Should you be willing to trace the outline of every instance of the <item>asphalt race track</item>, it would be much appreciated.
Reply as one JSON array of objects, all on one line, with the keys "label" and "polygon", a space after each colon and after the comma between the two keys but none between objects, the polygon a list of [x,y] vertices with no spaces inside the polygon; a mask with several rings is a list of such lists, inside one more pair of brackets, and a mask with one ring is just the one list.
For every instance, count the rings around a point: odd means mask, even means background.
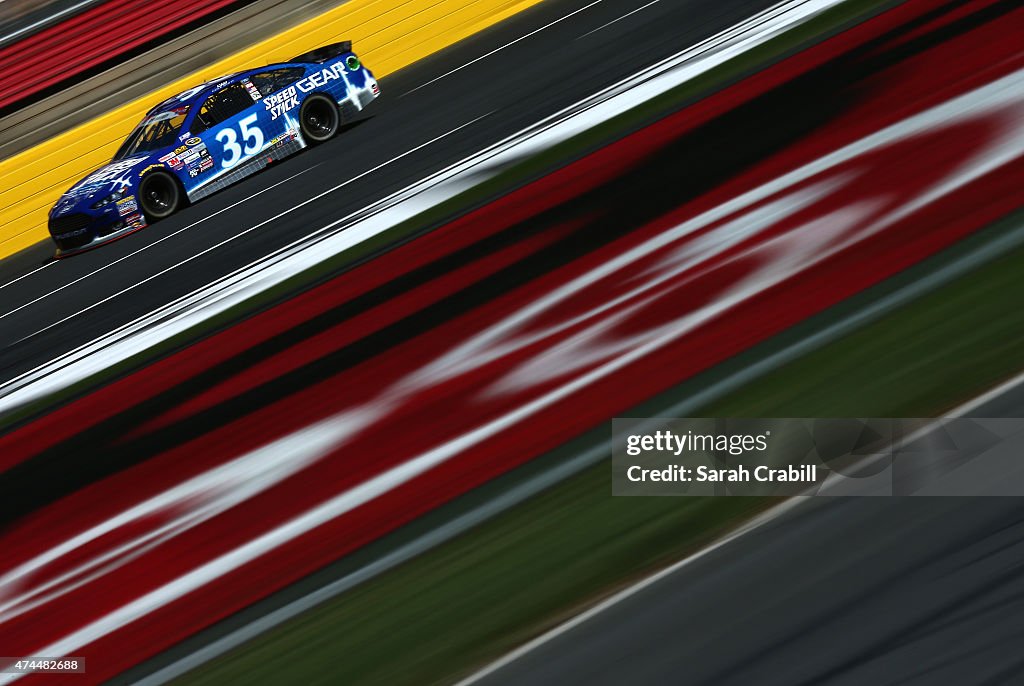
[{"label": "asphalt race track", "polygon": [[[1024,674],[1024,662],[1019,649],[1024,632],[1024,501],[1013,497],[821,497],[805,501],[781,517],[690,563],[477,681],[480,686],[507,684],[688,684],[783,686],[824,685],[1019,684]],[[1004,410],[1023,407],[1024,389],[1019,384],[970,412],[975,417],[1009,416]]]},{"label": "asphalt race track", "polygon": [[[777,519],[699,558],[547,641],[476,682],[487,684],[986,684],[1019,683],[1024,667],[1019,648],[1024,630],[1024,502],[1016,498],[824,498],[806,499]],[[658,0],[649,4],[612,0],[551,0],[382,82],[384,93],[372,116],[327,145],[299,155],[127,239],[66,261],[51,261],[52,245],[39,246],[0,264],[0,383],[284,246],[585,97],[768,6],[768,1]],[[401,379],[418,370],[413,360],[406,371],[398,348],[306,395],[298,393],[324,381],[311,363],[268,398],[294,410],[307,400],[334,397],[348,380]],[[227,377],[228,399],[219,408],[257,426],[275,407],[244,403],[260,395]],[[197,444],[181,431],[172,440],[152,439],[151,452],[221,445],[213,413],[210,427],[195,425]],[[1024,393],[1018,385],[971,412],[976,416],[1024,415]],[[153,425],[127,426],[124,433],[141,443],[190,419],[169,404]],[[423,337],[401,342],[448,350],[442,338],[458,340],[458,333],[422,316]],[[288,566],[301,571],[297,553],[317,546],[293,536]],[[123,440],[115,459],[149,455]],[[183,538],[174,543],[198,558],[207,551]],[[168,633],[191,625],[153,622],[148,629]],[[368,265],[387,278],[382,266],[411,243]],[[398,512],[393,502],[377,497],[379,513]],[[418,426],[382,415],[379,426]],[[433,403],[430,411],[454,412],[460,405]],[[279,499],[303,513],[306,503],[285,496]],[[115,481],[95,482],[130,499]],[[223,531],[241,537],[255,534],[225,525]],[[410,405],[406,417],[429,417]],[[639,381],[617,381],[639,393]],[[322,476],[342,464],[324,462]],[[73,440],[57,448],[73,455]],[[525,452],[509,439],[507,451]],[[663,310],[680,310],[666,298]],[[17,489],[26,500],[37,491]],[[363,473],[345,473],[355,484]],[[405,492],[387,493],[397,503]],[[266,368],[285,377],[270,361]],[[246,439],[261,443],[254,430]]]},{"label": "asphalt race track", "polygon": [[[641,10],[626,0],[553,0],[532,9],[382,81],[383,94],[373,115],[326,145],[298,155],[159,224],[117,242],[66,260],[48,262],[54,247],[45,243],[0,263],[0,381],[6,380],[181,296],[519,130],[640,69],[693,44],[772,4],[764,0],[663,0]],[[378,165],[377,170],[238,239],[231,237]],[[447,133],[443,140],[422,145]]]}]

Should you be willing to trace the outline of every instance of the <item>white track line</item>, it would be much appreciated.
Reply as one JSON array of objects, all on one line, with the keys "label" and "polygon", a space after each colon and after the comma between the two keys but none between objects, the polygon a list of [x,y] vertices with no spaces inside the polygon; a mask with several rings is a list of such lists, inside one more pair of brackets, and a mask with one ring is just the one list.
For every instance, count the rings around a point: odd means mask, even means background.
[{"label": "white track line", "polygon": [[661,1],[659,0],[651,0],[651,1],[617,18],[579,36],[576,40],[579,40],[608,27],[641,11]]},{"label": "white track line", "polygon": [[[0,315],[1,320],[17,312],[111,267],[153,247],[229,210],[295,178],[316,167],[312,166],[288,177],[283,180],[244,198],[222,209],[207,215],[196,221],[132,252],[108,263],[34,299],[23,304],[18,307]],[[52,262],[44,266],[20,277],[8,283],[14,282],[31,275],[56,262]]]},{"label": "white track line", "polygon": [[469,686],[496,672],[530,652],[579,626],[601,613],[626,600],[740,537],[763,526],[787,513],[803,501],[795,498],[785,501],[756,517],[747,524],[699,551],[641,580],[523,645],[462,680],[454,686]]},{"label": "white track line", "polygon": [[515,39],[472,60],[414,88],[404,93],[401,97],[405,97],[457,72],[528,38],[575,15],[580,13],[593,6],[603,2],[603,0],[594,0],[594,1],[576,10],[537,29]]},{"label": "white track line", "polygon": [[[591,449],[566,463],[557,465],[539,474],[430,531],[365,566],[354,570],[350,573],[247,623],[150,674],[134,682],[134,686],[157,686],[168,682],[226,653],[252,639],[339,595],[443,544],[532,497],[590,466],[595,462]],[[606,453],[602,444],[597,452]]]},{"label": "white track line", "polygon": [[32,31],[46,27],[48,25],[54,24],[56,20],[70,14],[87,8],[92,5],[100,4],[101,0],[86,0],[66,8],[33,23],[0,37],[0,47],[9,44],[12,40]]},{"label": "white track line", "polygon": [[[437,447],[309,510],[290,522],[251,541],[78,629],[42,650],[40,654],[73,654],[76,646],[85,645],[110,632],[119,630],[139,617],[222,575],[246,560],[265,554],[308,529],[338,516],[384,490],[388,490],[449,459],[504,427],[529,417],[593,381],[622,367],[665,342],[664,338],[648,343],[509,413]],[[836,0],[797,1],[783,3],[721,34],[721,44],[688,68],[677,70],[669,66],[680,61],[687,65],[692,48],[662,62],[653,69],[664,78],[652,80],[645,70],[619,87],[610,88],[611,99],[603,95],[583,101],[584,108],[572,107],[466,160],[448,172],[449,177],[468,172],[470,177],[448,191],[455,192],[479,183],[478,174],[471,171],[484,160],[494,169],[504,168],[494,158],[495,150],[519,160],[524,150],[537,146],[545,148],[555,141],[589,128],[595,120],[603,121],[620,106],[620,99],[628,100],[628,106],[635,106],[638,95],[650,96],[759,44],[779,31],[801,23]],[[335,254],[338,242],[357,242],[379,232],[375,223],[391,227],[394,217],[372,215],[361,233],[352,237],[353,229],[341,219],[313,233],[316,235],[337,226],[336,233],[309,246],[295,245],[296,252],[284,256],[305,261],[308,250],[316,248],[316,255]],[[287,258],[278,266],[291,275],[295,272]],[[0,683],[6,683],[20,677],[2,675]],[[437,183],[432,177],[422,182],[433,188]],[[778,21],[766,22],[765,17],[774,15]],[[432,198],[431,205],[440,199]]]},{"label": "white track line", "polygon": [[1024,385],[1024,372],[1021,373],[966,402],[954,409],[949,416],[954,417],[959,417],[970,413],[1000,396],[1005,394],[1017,386]]},{"label": "white track line", "polygon": [[[588,449],[565,464],[556,465],[492,501],[485,503],[453,521],[427,533],[387,555],[242,626],[180,658],[137,682],[138,686],[157,686],[176,678],[222,655],[310,609],[319,605],[435,547],[501,513],[545,489],[606,458],[608,454],[607,444],[602,443]],[[736,379],[746,384],[787,362],[778,354],[770,356],[771,367],[757,365],[757,374],[751,375],[744,370],[714,383],[691,402],[685,402],[670,409],[665,416],[690,416],[682,413],[694,412],[737,388]],[[847,317],[846,325],[830,327],[824,335],[814,334],[807,341],[794,344],[791,348],[801,354],[805,354],[846,333],[850,326],[862,326],[875,317],[856,314]],[[963,404],[953,411],[953,415],[965,415],[1024,382],[1024,371],[1012,379]],[[910,298],[924,295],[916,288],[910,288],[897,302],[887,297],[886,304],[891,310]],[[941,280],[930,279],[930,291],[962,274],[944,270]],[[971,264],[995,257],[991,249],[977,253]],[[731,535],[730,541],[758,523],[756,518]],[[671,568],[658,572],[662,577],[671,573]],[[724,539],[713,545],[719,547],[728,541]],[[587,619],[581,616],[575,624],[580,624]],[[711,550],[689,557],[689,561]],[[677,563],[677,567],[687,564],[685,560]],[[595,614],[599,611],[596,606],[591,612]]]},{"label": "white track line", "polygon": [[0,290],[11,285],[40,271],[56,264],[56,261],[50,261],[45,264],[12,280],[0,285]]},{"label": "white track line", "polygon": [[[543,645],[565,634],[605,611],[628,599],[733,541],[778,519],[799,505],[814,501],[809,497],[792,497],[756,517],[745,525],[701,550],[635,583],[585,611],[533,639],[460,681],[454,686],[471,686]],[[961,417],[999,396],[1024,383],[1024,371],[1009,380],[955,408],[945,418]],[[929,427],[925,427],[906,439],[909,443],[926,431]],[[868,457],[863,462],[868,462],[874,458]]]},{"label": "white track line", "polygon": [[[563,464],[556,465],[510,490],[388,554],[239,627],[183,656],[136,682],[137,686],[156,686],[172,680],[222,655],[297,616],[435,547],[501,513],[545,489],[606,458],[608,454],[607,443],[599,443]],[[967,259],[970,265],[957,264],[955,269],[945,268],[919,286],[917,282],[870,306],[869,312],[849,314],[843,321],[790,346],[785,353],[775,353],[759,363],[715,382],[695,396],[669,409],[663,416],[690,416],[718,398],[786,363],[799,354],[806,354],[877,318],[883,310],[888,311],[924,294],[922,287],[929,292],[962,275],[965,268],[972,268],[1008,250],[1003,240],[973,252]],[[954,412],[966,414],[1024,382],[1024,373],[959,406]],[[1019,236],[1012,245],[1019,244]]]},{"label": "white track line", "polygon": [[840,0],[785,0],[723,31],[662,60],[543,119],[383,199],[316,230],[286,246],[118,328],[0,384],[0,413],[89,377],[127,356],[135,355],[242,302],[278,282],[458,194],[523,158],[540,152],[708,70],[815,16]]},{"label": "white track line", "polygon": [[[87,306],[20,339],[16,343],[27,340],[107,302],[229,243],[329,194],[338,190],[388,165],[453,134],[477,122],[493,113],[493,111],[465,123],[396,156],[331,188],[247,229],[243,230],[148,277]],[[61,289],[73,284],[82,278],[65,285]],[[0,316],[1,319],[17,310]]]}]

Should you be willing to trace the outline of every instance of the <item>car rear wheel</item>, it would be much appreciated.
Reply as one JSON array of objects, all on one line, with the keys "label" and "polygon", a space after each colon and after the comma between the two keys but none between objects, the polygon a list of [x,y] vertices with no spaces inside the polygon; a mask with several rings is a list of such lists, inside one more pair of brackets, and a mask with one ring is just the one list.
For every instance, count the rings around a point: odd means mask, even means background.
[{"label": "car rear wheel", "polygon": [[140,204],[147,221],[151,223],[165,218],[176,212],[183,205],[183,194],[177,181],[168,174],[155,172],[144,177],[140,184],[139,192]]},{"label": "car rear wheel", "polygon": [[300,125],[303,137],[308,143],[315,144],[325,142],[337,134],[340,128],[341,118],[339,108],[332,98],[325,95],[316,93],[309,96],[304,102],[300,111]]}]

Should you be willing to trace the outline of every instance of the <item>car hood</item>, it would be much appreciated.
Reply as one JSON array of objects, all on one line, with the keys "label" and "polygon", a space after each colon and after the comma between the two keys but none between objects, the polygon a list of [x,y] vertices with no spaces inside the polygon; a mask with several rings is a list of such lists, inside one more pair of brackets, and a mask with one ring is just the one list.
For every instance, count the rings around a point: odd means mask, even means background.
[{"label": "car hood", "polygon": [[134,184],[134,180],[138,178],[138,174],[152,157],[152,154],[114,161],[96,170],[80,181],[62,195],[51,211],[51,217],[65,214],[86,202],[94,202],[116,191],[125,191]]}]

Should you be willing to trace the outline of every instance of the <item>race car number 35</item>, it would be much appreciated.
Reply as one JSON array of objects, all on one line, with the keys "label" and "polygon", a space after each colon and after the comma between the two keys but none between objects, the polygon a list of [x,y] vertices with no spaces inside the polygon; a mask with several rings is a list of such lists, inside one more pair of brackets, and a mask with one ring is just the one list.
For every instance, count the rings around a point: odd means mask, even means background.
[{"label": "race car number 35", "polygon": [[245,143],[244,149],[239,143],[239,137],[234,128],[230,127],[218,131],[215,137],[222,145],[224,149],[224,157],[221,164],[224,169],[229,169],[237,165],[242,158],[256,154],[262,150],[265,140],[262,130],[255,124],[259,115],[254,114],[243,119],[238,122],[241,138]]}]

